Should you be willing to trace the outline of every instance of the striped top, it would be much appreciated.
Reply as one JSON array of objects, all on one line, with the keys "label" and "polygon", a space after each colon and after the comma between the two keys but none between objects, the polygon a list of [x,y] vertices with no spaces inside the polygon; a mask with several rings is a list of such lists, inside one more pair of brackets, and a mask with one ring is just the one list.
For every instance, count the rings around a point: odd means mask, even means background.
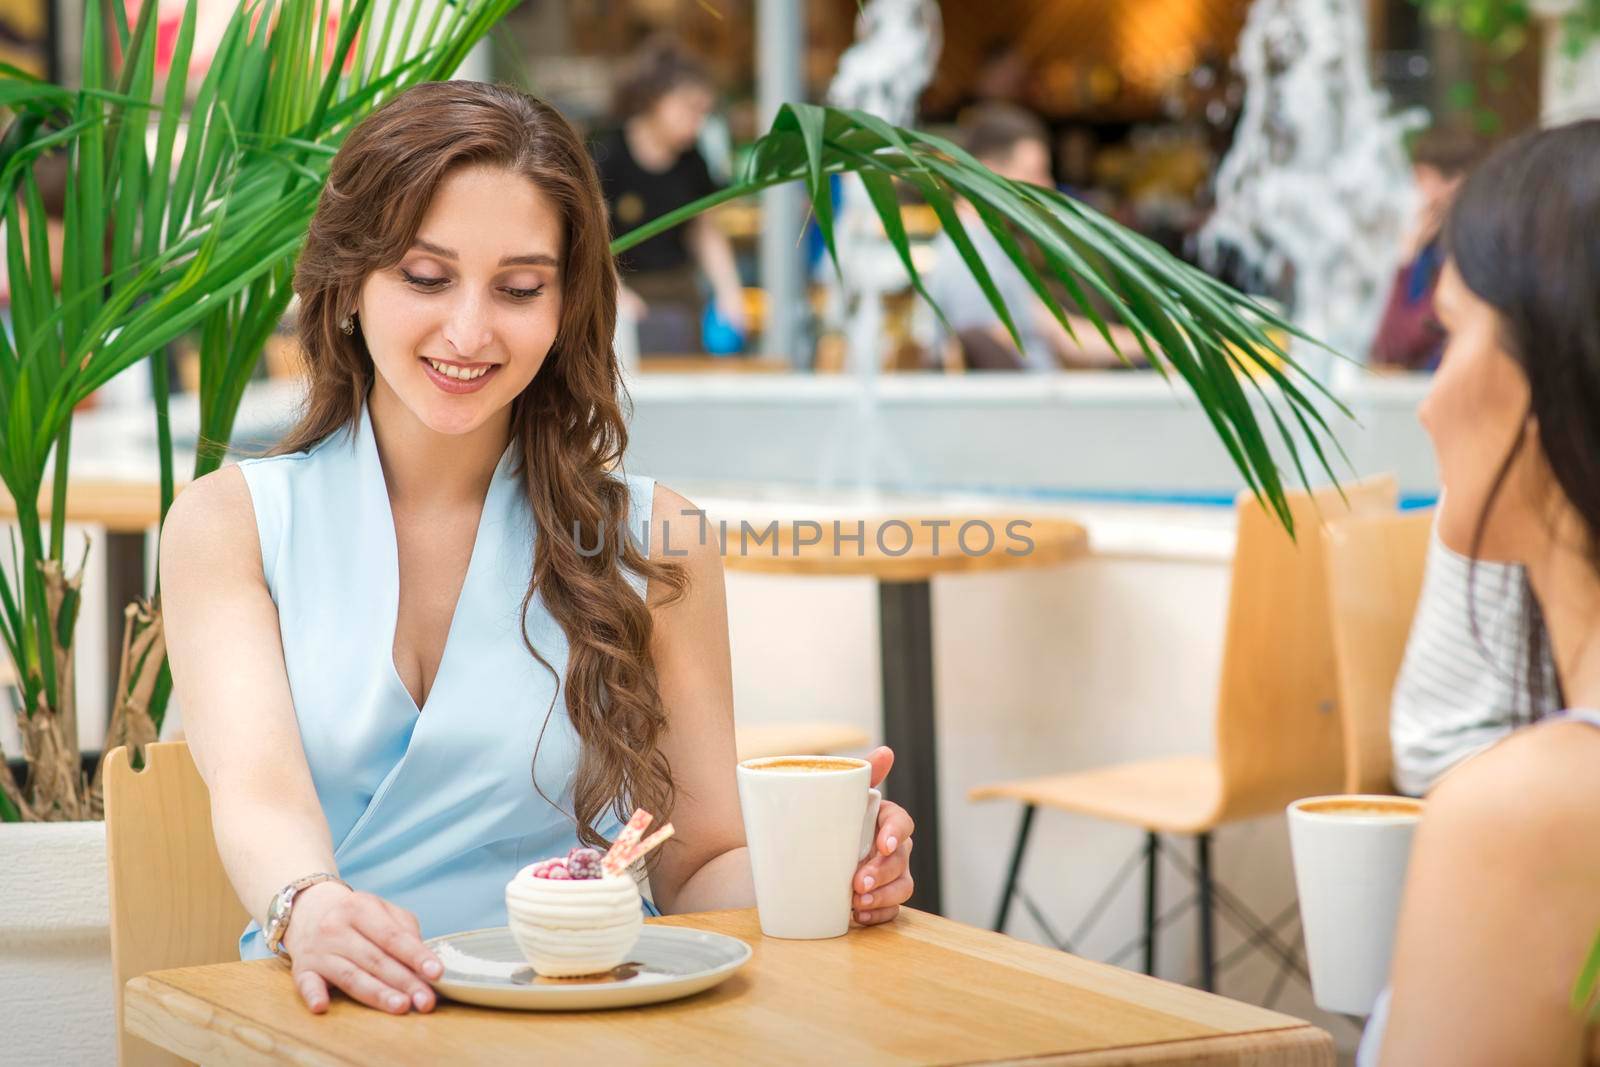
[{"label": "striped top", "polygon": [[[1505,736],[1513,728],[1516,711],[1526,702],[1524,614],[1529,602],[1521,566],[1479,561],[1469,584],[1472,561],[1444,546],[1434,529],[1419,602],[1391,703],[1391,734],[1395,784],[1401,792],[1419,796],[1427,792],[1448,769]],[[1552,672],[1545,692],[1554,692]]]}]

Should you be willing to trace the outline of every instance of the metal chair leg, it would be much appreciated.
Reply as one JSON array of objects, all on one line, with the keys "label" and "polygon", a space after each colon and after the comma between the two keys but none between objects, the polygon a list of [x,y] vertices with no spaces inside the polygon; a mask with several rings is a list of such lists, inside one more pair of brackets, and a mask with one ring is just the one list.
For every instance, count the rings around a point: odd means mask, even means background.
[{"label": "metal chair leg", "polygon": [[997,932],[1003,932],[1015,892],[1021,865],[1036,812],[1036,806],[1031,804],[1024,807],[1021,822],[1009,866],[1007,878],[993,928]]},{"label": "metal chair leg", "polygon": [[1213,887],[1210,850],[1211,834],[1207,832],[1199,834],[1196,839],[1198,876],[1199,949],[1201,972],[1201,987],[1208,992],[1215,992],[1215,950],[1213,904]]},{"label": "metal chair leg", "polygon": [[1147,830],[1145,853],[1145,873],[1144,974],[1155,976],[1158,897],[1158,868],[1160,841],[1159,833]]}]

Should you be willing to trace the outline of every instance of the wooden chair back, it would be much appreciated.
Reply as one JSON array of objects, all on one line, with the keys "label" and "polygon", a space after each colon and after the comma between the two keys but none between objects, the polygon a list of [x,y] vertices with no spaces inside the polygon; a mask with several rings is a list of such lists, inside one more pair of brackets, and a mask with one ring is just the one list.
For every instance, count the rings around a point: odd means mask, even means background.
[{"label": "wooden chair back", "polygon": [[1398,503],[1397,483],[1390,475],[1334,488],[1287,494],[1296,529],[1294,538],[1247,492],[1238,501],[1238,530],[1226,626],[1217,719],[1217,747],[1221,784],[1218,823],[1276,813],[1295,798],[1340,790],[1343,779],[1343,753],[1328,606],[1322,525],[1350,514],[1392,512]]},{"label": "wooden chair back", "polygon": [[1403,658],[1422,585],[1434,516],[1431,510],[1389,514],[1352,516],[1332,524],[1326,530],[1327,575],[1345,766],[1343,791],[1353,793],[1392,793],[1391,697]]},{"label": "wooden chair back", "polygon": [[208,790],[183,742],[148,744],[143,771],[134,771],[127,747],[115,748],[107,757],[104,779],[110,925],[119,1043],[119,1063],[124,1067],[166,1067],[187,1062],[126,1032],[123,1025],[123,992],[129,979],[154,970],[216,963],[238,959],[237,940],[249,920],[222,868],[213,837]]}]

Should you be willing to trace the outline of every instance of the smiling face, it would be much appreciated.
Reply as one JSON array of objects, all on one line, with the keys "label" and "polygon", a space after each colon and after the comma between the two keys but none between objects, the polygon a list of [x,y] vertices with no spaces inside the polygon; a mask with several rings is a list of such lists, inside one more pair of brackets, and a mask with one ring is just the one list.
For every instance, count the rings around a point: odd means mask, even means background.
[{"label": "smiling face", "polygon": [[497,416],[508,416],[509,406],[539,372],[556,336],[562,308],[563,217],[554,202],[527,178],[500,167],[468,166],[451,171],[441,181],[421,221],[414,244],[395,266],[372,272],[363,283],[358,302],[360,329],[377,371],[375,389],[385,389],[429,429],[447,435],[469,434]]},{"label": "smiling face", "polygon": [[[1441,362],[1418,414],[1433,442],[1444,492],[1438,524],[1440,538],[1454,552],[1490,560],[1526,561],[1547,534],[1548,483],[1535,421],[1530,415],[1530,390],[1524,371],[1504,347],[1501,317],[1466,286],[1452,261],[1443,269],[1435,298],[1436,312],[1449,337]],[[1508,468],[1485,525],[1482,544],[1474,545],[1478,525],[1508,452],[1520,442],[1516,458]]]}]

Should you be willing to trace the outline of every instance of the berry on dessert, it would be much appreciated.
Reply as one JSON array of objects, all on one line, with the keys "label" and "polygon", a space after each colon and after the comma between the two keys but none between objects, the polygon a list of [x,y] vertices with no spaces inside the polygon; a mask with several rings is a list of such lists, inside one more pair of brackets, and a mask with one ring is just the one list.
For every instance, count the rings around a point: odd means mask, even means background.
[{"label": "berry on dessert", "polygon": [[565,864],[573,879],[596,879],[602,877],[602,856],[597,850],[585,847],[576,847],[570,851],[565,860]]}]

